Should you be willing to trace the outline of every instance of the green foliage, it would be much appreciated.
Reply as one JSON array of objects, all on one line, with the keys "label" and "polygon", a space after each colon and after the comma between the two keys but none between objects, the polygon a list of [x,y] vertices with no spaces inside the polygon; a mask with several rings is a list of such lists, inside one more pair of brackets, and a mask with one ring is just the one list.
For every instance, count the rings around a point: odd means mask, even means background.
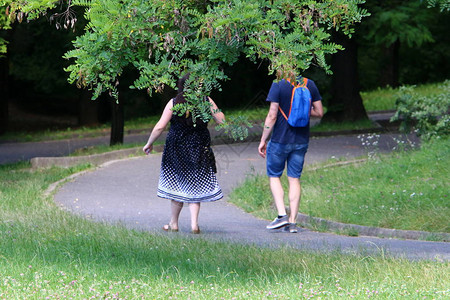
[{"label": "green foliage", "polygon": [[428,0],[428,7],[439,7],[442,12],[445,11],[450,11],[450,0]]},{"label": "green foliage", "polygon": [[446,80],[442,85],[443,92],[434,96],[429,96],[419,95],[415,90],[415,86],[402,87],[399,89],[398,98],[396,102],[397,110],[391,121],[401,120],[401,129],[405,131],[410,131],[414,128],[418,134],[425,139],[442,136],[448,136],[450,133],[450,117],[448,113],[450,106],[450,80]]},{"label": "green foliage", "polygon": [[235,140],[239,139],[242,140],[246,137],[248,136],[248,128],[252,128],[254,126],[249,122],[247,117],[241,115],[235,116],[231,115],[233,116],[228,117],[227,122],[225,122],[217,126],[216,129],[219,130],[223,129],[225,134],[226,134]]},{"label": "green foliage", "polygon": [[[278,78],[292,77],[314,64],[330,71],[324,57],[343,48],[339,45],[329,42],[329,31],[334,28],[350,35],[353,31],[352,25],[366,15],[366,11],[358,7],[364,0],[315,1],[311,0],[294,1],[290,0],[268,1],[219,0],[208,2],[164,0],[147,1],[133,0],[83,0],[65,2],[67,9],[63,12],[65,25],[72,26],[76,18],[71,13],[71,5],[85,7],[85,18],[89,21],[85,29],[85,33],[74,41],[74,49],[66,53],[65,58],[72,60],[68,69],[70,82],[93,90],[94,99],[107,90],[117,100],[117,87],[124,68],[132,65],[140,74],[131,88],[161,91],[167,86],[174,87],[177,79],[189,71],[191,76],[186,89],[188,105],[177,108],[179,112],[195,111],[194,118],[210,118],[209,109],[202,101],[214,89],[220,89],[220,82],[227,79],[222,67],[235,63],[242,54],[255,62],[265,60],[269,62],[269,74],[276,73]],[[55,6],[60,1],[24,0],[18,1],[3,1],[9,5],[12,19],[17,17],[33,19]]]},{"label": "green foliage", "polygon": [[417,45],[418,46],[425,42],[432,42],[433,38],[429,30],[425,25],[428,19],[433,16],[431,15],[422,1],[404,1],[400,3],[397,1],[384,1],[383,5],[376,3],[371,3],[370,0],[367,4],[370,8],[371,16],[365,24],[367,31],[365,38],[379,45],[389,46],[398,40],[402,43],[406,43],[410,47]]},{"label": "green foliage", "polygon": [[[6,7],[2,6],[0,8],[0,30],[5,30],[10,29],[10,21],[6,14]],[[7,47],[7,43],[8,43],[1,35],[0,38],[0,57],[1,59],[2,55],[6,53]]]},{"label": "green foliage", "polygon": [[2,54],[6,53],[7,45],[7,41],[3,40],[5,39],[0,38],[0,56],[1,58]]},{"label": "green foliage", "polygon": [[0,5],[7,8],[7,14],[12,21],[16,20],[19,22],[21,22],[26,18],[30,20],[36,19],[40,16],[45,15],[48,10],[54,8],[61,2],[62,2],[67,5],[68,3],[63,2],[69,2],[71,1],[48,0],[36,0],[32,1],[22,0],[14,1],[16,0],[0,0]]}]

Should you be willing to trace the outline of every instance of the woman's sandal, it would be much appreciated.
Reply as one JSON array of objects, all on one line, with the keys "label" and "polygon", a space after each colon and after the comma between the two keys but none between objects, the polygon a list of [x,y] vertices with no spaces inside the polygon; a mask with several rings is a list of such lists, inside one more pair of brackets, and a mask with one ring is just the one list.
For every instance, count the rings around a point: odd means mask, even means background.
[{"label": "woman's sandal", "polygon": [[200,228],[196,229],[192,229],[191,232],[193,234],[200,234]]},{"label": "woman's sandal", "polygon": [[173,227],[169,224],[167,224],[163,226],[162,229],[167,232],[178,232],[178,229],[171,228]]}]

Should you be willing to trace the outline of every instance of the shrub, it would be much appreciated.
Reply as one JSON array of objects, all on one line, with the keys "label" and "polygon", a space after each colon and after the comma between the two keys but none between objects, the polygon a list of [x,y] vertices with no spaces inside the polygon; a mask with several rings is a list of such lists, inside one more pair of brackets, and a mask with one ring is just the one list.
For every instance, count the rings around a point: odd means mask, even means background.
[{"label": "shrub", "polygon": [[447,80],[442,83],[443,93],[433,96],[429,96],[419,95],[415,90],[415,86],[402,87],[399,89],[398,96],[396,103],[397,111],[390,121],[401,121],[400,128],[403,131],[409,132],[415,130],[419,136],[427,140],[431,138],[450,134],[450,126],[449,128],[450,118],[448,112],[450,108],[450,80]]}]

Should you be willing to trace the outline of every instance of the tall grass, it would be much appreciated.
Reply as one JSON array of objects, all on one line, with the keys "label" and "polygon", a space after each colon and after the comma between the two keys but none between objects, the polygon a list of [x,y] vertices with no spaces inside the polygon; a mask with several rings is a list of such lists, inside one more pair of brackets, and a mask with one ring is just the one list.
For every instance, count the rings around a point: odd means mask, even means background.
[{"label": "tall grass", "polygon": [[304,195],[303,210],[312,215],[348,223],[400,229],[421,230],[435,232],[450,232],[450,225],[448,218],[450,211],[448,176],[448,167],[450,163],[450,139],[444,139],[423,145],[422,150],[409,153],[402,152],[396,153],[389,157],[381,157],[373,159],[362,165],[341,167],[333,170],[326,169],[310,172],[304,179]]},{"label": "tall grass", "polygon": [[[302,176],[302,201],[300,207],[300,211],[309,215],[352,224],[411,230],[420,230],[434,232],[450,232],[450,224],[447,219],[450,214],[448,171],[450,164],[450,141],[447,137],[423,145],[420,151],[395,152],[389,156],[377,156],[363,164],[342,166],[337,168],[324,168],[313,171],[306,170]],[[266,219],[270,219],[274,213],[270,191],[265,176],[254,176],[247,179],[246,183],[234,191],[231,196],[233,202],[246,210]],[[284,180],[285,189],[287,184]]]},{"label": "tall grass", "polygon": [[55,168],[31,172],[27,164],[0,166],[0,299],[194,299],[273,299],[326,298],[335,299],[345,297],[365,298],[373,296],[383,299],[402,297],[446,299],[449,295],[450,266],[448,262],[416,261],[389,258],[383,255],[346,255],[338,251],[331,253],[317,253],[286,248],[276,250],[228,243],[211,242],[198,237],[158,234],[152,234],[100,223],[95,223],[62,210],[54,204],[51,197],[42,197],[43,190],[51,183],[90,166],[84,166],[68,169]]}]

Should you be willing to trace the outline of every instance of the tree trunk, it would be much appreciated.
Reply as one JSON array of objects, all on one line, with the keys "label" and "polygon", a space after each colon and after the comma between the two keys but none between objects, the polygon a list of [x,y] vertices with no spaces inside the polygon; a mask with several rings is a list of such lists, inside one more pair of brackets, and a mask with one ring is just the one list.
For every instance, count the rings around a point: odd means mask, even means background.
[{"label": "tree trunk", "polygon": [[7,57],[2,57],[4,58],[0,58],[0,113],[0,135],[5,133],[7,131],[8,127],[9,112],[8,105],[9,99],[8,78],[9,70],[8,65],[8,61]]},{"label": "tree trunk", "polygon": [[87,90],[83,89],[81,91],[80,89],[79,106],[78,121],[79,125],[84,126],[90,126],[95,125],[99,123],[98,112],[98,100],[94,100],[96,101],[91,100],[92,93]]},{"label": "tree trunk", "polygon": [[399,86],[399,53],[400,43],[398,39],[394,43],[387,47],[383,47],[383,52],[384,56],[383,61],[383,66],[381,70],[381,76],[380,81],[382,86],[390,86],[394,88]]},{"label": "tree trunk", "polygon": [[328,103],[327,111],[323,118],[323,122],[337,122],[363,120],[368,118],[360,94],[357,58],[357,43],[355,38],[350,39],[346,36],[339,32],[333,32],[333,41],[343,46],[346,49],[338,52],[332,56],[331,68],[333,72],[331,93],[332,97]]},{"label": "tree trunk", "polygon": [[124,116],[123,99],[120,99],[120,95],[118,103],[114,98],[110,98],[111,108],[111,127],[110,146],[118,144],[123,144],[124,136]]}]

